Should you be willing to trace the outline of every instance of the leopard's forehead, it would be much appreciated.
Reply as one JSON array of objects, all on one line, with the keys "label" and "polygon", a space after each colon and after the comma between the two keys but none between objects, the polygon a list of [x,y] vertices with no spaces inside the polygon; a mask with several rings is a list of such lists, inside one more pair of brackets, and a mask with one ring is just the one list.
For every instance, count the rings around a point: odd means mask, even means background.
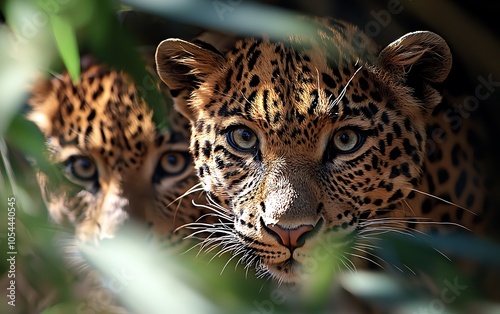
[{"label": "leopard's forehead", "polygon": [[[198,96],[191,99],[195,106],[206,108],[204,118],[215,117],[227,117],[226,123],[231,123],[230,117],[234,117],[255,123],[257,128],[266,130],[271,145],[288,143],[280,140],[284,134],[290,134],[293,139],[289,144],[307,143],[310,147],[316,147],[320,131],[340,122],[345,124],[352,120],[371,119],[385,104],[387,98],[379,87],[378,82],[366,64],[373,63],[374,53],[376,48],[368,38],[364,38],[367,42],[363,46],[353,41],[356,36],[346,37],[344,32],[331,28],[327,37],[326,31],[322,28],[314,39],[289,38],[287,42],[273,42],[267,39],[246,38],[237,42],[234,48],[226,54],[227,66],[218,73],[204,81],[196,92]],[[357,29],[349,25],[349,32],[357,34]],[[329,40],[333,36],[335,40]]]},{"label": "leopard's forehead", "polygon": [[94,65],[85,70],[81,75],[79,83],[73,84],[68,74],[64,74],[51,80],[50,89],[45,96],[42,103],[36,103],[36,94],[34,100],[32,118],[40,125],[46,124],[44,132],[55,150],[67,147],[76,148],[83,152],[97,154],[101,156],[110,166],[114,167],[118,164],[135,164],[140,158],[146,154],[147,146],[155,141],[156,127],[152,119],[152,112],[139,94],[131,78],[120,72],[112,70],[100,65]]},{"label": "leopard's forehead", "polygon": [[59,132],[68,132],[76,125],[87,126],[75,131],[78,135],[83,136],[83,140],[78,141],[87,148],[91,148],[96,145],[110,146],[114,145],[120,148],[129,148],[125,138],[134,139],[136,142],[150,138],[155,133],[155,126],[152,120],[151,111],[138,93],[131,79],[123,73],[96,66],[91,68],[82,75],[80,84],[74,85],[70,82],[68,76],[64,76],[59,82],[62,86],[54,88],[59,105],[59,122],[54,117],[54,128],[60,128]]}]

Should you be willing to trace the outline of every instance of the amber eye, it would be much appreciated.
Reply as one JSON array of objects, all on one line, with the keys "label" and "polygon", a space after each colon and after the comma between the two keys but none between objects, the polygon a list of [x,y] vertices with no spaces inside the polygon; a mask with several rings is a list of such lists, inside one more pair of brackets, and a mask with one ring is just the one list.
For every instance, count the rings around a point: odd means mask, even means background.
[{"label": "amber eye", "polygon": [[78,180],[85,181],[94,181],[97,177],[97,167],[93,160],[87,157],[75,155],[68,158],[65,163],[66,165],[66,173],[71,176]]},{"label": "amber eye", "polygon": [[240,126],[233,129],[227,133],[227,139],[230,145],[234,148],[240,151],[244,152],[248,152],[252,151],[256,148],[258,143],[258,139],[256,135],[252,130],[244,126]]},{"label": "amber eye", "polygon": [[186,157],[186,153],[176,152],[166,152],[161,158],[159,164],[161,168],[166,174],[173,175],[177,174],[183,171],[186,167],[189,161]]},{"label": "amber eye", "polygon": [[159,160],[152,178],[153,182],[157,184],[162,182],[163,179],[178,175],[184,172],[188,167],[191,163],[191,157],[189,152],[175,151],[170,151],[164,153]]},{"label": "amber eye", "polygon": [[341,153],[349,153],[353,152],[359,148],[362,141],[362,138],[359,133],[351,129],[343,129],[336,132],[333,137],[333,143],[336,149]]}]

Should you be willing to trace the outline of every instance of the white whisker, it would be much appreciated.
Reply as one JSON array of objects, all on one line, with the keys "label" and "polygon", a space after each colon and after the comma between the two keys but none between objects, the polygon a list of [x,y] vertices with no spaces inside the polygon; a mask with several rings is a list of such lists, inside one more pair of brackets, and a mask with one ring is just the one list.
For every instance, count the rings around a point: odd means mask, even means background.
[{"label": "white whisker", "polygon": [[345,95],[348,87],[349,85],[356,75],[362,68],[362,66],[360,66],[351,77],[346,84],[342,90],[339,94],[339,96],[331,102],[329,102],[328,107],[329,112],[333,107],[337,106]]},{"label": "white whisker", "polygon": [[170,203],[166,206],[168,207],[172,205],[172,204],[193,193],[200,191],[204,191],[204,189],[200,187],[203,185],[200,183],[198,183],[196,184],[185,192]]},{"label": "white whisker", "polygon": [[408,265],[404,264],[405,268],[409,270],[412,274],[416,276],[417,275]]},{"label": "white whisker", "polygon": [[439,197],[426,192],[421,191],[413,188],[409,188],[410,190],[438,200],[450,205],[457,207],[466,211],[476,216],[477,216],[477,214],[470,210],[464,207]]},{"label": "white whisker", "polygon": [[[386,270],[383,266],[371,259],[362,255],[357,254],[350,252],[346,254],[363,259],[369,262],[373,263],[379,267],[384,270]],[[365,253],[367,252],[362,252]]]}]

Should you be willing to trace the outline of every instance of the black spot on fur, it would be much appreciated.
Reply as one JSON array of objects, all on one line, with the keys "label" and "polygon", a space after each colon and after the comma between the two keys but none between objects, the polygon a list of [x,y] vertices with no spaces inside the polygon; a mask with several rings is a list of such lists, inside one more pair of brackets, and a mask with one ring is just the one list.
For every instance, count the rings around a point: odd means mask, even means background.
[{"label": "black spot on fur", "polygon": [[442,160],[443,155],[442,150],[438,147],[437,147],[433,150],[428,152],[428,160],[432,163]]},{"label": "black spot on fur", "polygon": [[381,116],[382,123],[383,122],[385,123],[383,124],[388,124],[390,122],[389,117],[387,113],[388,112],[383,112]]},{"label": "black spot on fur", "polygon": [[394,138],[392,133],[387,133],[386,139],[387,143],[388,146],[392,146],[393,141],[393,137]]},{"label": "black spot on fur", "polygon": [[224,167],[224,163],[222,159],[218,156],[215,158],[216,168],[221,169],[225,168]]},{"label": "black spot on fur", "polygon": [[379,150],[382,155],[385,155],[385,142],[383,140],[379,140]]},{"label": "black spot on fur", "polygon": [[379,111],[378,107],[375,104],[370,102],[368,105],[369,109],[372,113],[374,115],[378,113]]},{"label": "black spot on fur", "polygon": [[458,197],[456,198],[460,198],[465,188],[467,179],[467,174],[464,169],[460,174],[458,179],[455,185],[455,195]]},{"label": "black spot on fur", "polygon": [[90,122],[95,118],[96,114],[95,108],[94,110],[93,108],[87,117],[87,121]]},{"label": "black spot on fur", "polygon": [[425,199],[422,203],[421,208],[423,214],[427,214],[431,212],[432,208],[432,205],[430,200],[429,199]]},{"label": "black spot on fur", "polygon": [[360,88],[364,91],[367,91],[369,89],[369,85],[367,81],[364,77],[362,77],[358,80]]},{"label": "black spot on fur", "polygon": [[435,187],[433,179],[431,175],[429,174],[427,174],[427,180],[429,189],[429,193],[433,194],[435,191]]},{"label": "black spot on fur", "polygon": [[205,170],[204,172],[203,167],[201,167],[197,169],[198,175],[201,179],[202,178],[205,176]]},{"label": "black spot on fur", "polygon": [[136,150],[141,151],[143,147],[143,145],[141,141],[138,141],[135,146]]},{"label": "black spot on fur", "polygon": [[72,115],[70,114],[74,111],[74,107],[72,103],[68,101],[69,102],[65,102],[65,104],[66,110],[68,115]]},{"label": "black spot on fur", "polygon": [[[370,93],[370,98],[374,100],[376,102],[382,102],[382,98],[380,94],[381,93],[375,92],[377,91],[373,91],[371,92]],[[389,109],[390,106],[388,105],[391,103],[387,103]]]},{"label": "black spot on fur", "polygon": [[453,166],[458,167],[459,165],[459,157],[458,157],[461,151],[461,149],[460,144],[456,143],[453,147],[451,153],[451,158]]},{"label": "black spot on fur", "polygon": [[85,142],[86,144],[89,140],[89,137],[93,130],[92,126],[88,126],[85,132]]},{"label": "black spot on fur", "polygon": [[227,73],[225,79],[225,89],[223,91],[224,94],[227,94],[231,88],[232,86],[232,80],[233,70],[234,69],[230,68]]},{"label": "black spot on fur", "polygon": [[250,87],[255,87],[259,85],[260,81],[260,79],[258,75],[253,75],[252,78],[249,83]]},{"label": "black spot on fur", "polygon": [[260,204],[262,212],[264,212],[265,214],[266,208],[265,203],[264,202],[260,202]]},{"label": "black spot on fur", "polygon": [[372,167],[372,168],[377,169],[378,167],[379,160],[377,156],[376,155],[372,155],[371,163]]},{"label": "black spot on fur", "polygon": [[356,94],[352,94],[351,97],[352,101],[356,103],[360,103],[366,100],[367,99],[368,99],[366,95],[362,94],[360,95]]},{"label": "black spot on fur", "polygon": [[261,51],[259,50],[255,50],[252,54],[248,62],[248,71],[252,71],[261,53]]},{"label": "black spot on fur", "polygon": [[334,79],[329,75],[325,73],[322,73],[322,79],[325,84],[330,88],[335,88],[337,84],[336,83]]},{"label": "black spot on fur", "polygon": [[438,182],[441,184],[445,183],[449,178],[449,174],[447,170],[443,168],[439,168],[441,169],[438,169]]},{"label": "black spot on fur", "polygon": [[102,86],[99,85],[98,89],[92,94],[92,99],[95,100],[103,93],[103,90]]},{"label": "black spot on fur", "polygon": [[473,194],[471,194],[467,197],[466,201],[466,205],[469,209],[474,203],[475,197]]},{"label": "black spot on fur", "polygon": [[392,149],[389,156],[391,160],[394,160],[400,157],[401,155],[401,150],[397,147],[396,147]]},{"label": "black spot on fur", "polygon": [[314,112],[314,111],[318,105],[318,93],[316,90],[312,92],[310,96],[310,105],[308,109],[308,114],[312,115]]},{"label": "black spot on fur", "polygon": [[411,123],[409,118],[406,118],[404,121],[404,125],[406,130],[409,131],[411,131]]},{"label": "black spot on fur", "polygon": [[402,174],[408,178],[411,178],[409,167],[409,164],[406,162],[402,162],[400,166],[400,170],[401,174]]},{"label": "black spot on fur", "polygon": [[389,178],[391,178],[391,179],[399,176],[400,175],[400,171],[398,167],[396,166],[392,166],[391,171]]},{"label": "black spot on fur", "polygon": [[405,151],[406,154],[413,157],[415,160],[415,156],[417,156],[418,159],[417,151],[415,146],[411,145],[409,139],[405,138],[403,141],[403,147]]},{"label": "black spot on fur", "polygon": [[441,215],[441,217],[440,221],[445,222],[450,222],[450,217],[449,213],[445,213]]},{"label": "black spot on fur", "polygon": [[199,158],[199,152],[200,148],[199,141],[197,140],[195,140],[193,152],[195,158]]},{"label": "black spot on fur", "polygon": [[393,126],[394,133],[395,133],[397,137],[401,137],[402,133],[402,132],[401,128],[397,122],[394,122],[392,126]]},{"label": "black spot on fur", "polygon": [[107,138],[104,132],[104,129],[102,121],[101,120],[100,127],[100,132],[102,140],[102,141],[105,145],[107,142]]}]

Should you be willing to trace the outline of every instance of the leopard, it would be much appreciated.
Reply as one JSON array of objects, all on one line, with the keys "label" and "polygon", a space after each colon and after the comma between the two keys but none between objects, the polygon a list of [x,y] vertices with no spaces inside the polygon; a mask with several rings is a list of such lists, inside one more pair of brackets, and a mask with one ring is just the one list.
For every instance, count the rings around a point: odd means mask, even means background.
[{"label": "leopard", "polygon": [[[75,82],[67,71],[48,78],[40,78],[32,88],[27,118],[37,126],[45,138],[46,158],[49,164],[49,169],[37,168],[37,179],[50,219],[50,224],[62,232],[56,234],[64,263],[62,267],[68,270],[75,298],[88,300],[109,295],[106,285],[106,276],[89,257],[89,252],[95,255],[104,250],[117,238],[126,239],[130,231],[142,230],[144,246],[164,253],[169,257],[185,252],[196,242],[192,237],[189,242],[190,231],[181,227],[187,223],[210,218],[209,212],[192,203],[203,204],[205,199],[195,191],[199,180],[195,174],[189,149],[189,139],[190,133],[188,120],[172,109],[172,103],[168,91],[161,86],[152,66],[154,62],[151,53],[144,57],[147,70],[143,85],[138,85],[130,74],[99,62],[91,55],[82,56],[80,81]],[[155,122],[152,109],[146,101],[146,93],[157,92],[157,102],[167,111],[167,117],[162,124]],[[27,298],[28,305],[33,307],[30,312],[40,311],[42,307],[55,303],[57,295],[38,291],[40,301],[33,300],[33,292]],[[100,304],[94,309],[109,312],[123,311],[120,300]]]},{"label": "leopard", "polygon": [[176,109],[189,119],[191,124],[190,148],[197,173],[214,209],[225,222],[206,228],[206,232],[220,235],[210,237],[210,244],[217,244],[225,251],[232,251],[235,259],[256,271],[257,276],[272,278],[280,283],[295,284],[302,282],[314,257],[314,248],[325,243],[342,253],[338,258],[346,265],[368,253],[376,244],[368,241],[385,233],[428,234],[460,232],[485,233],[492,216],[481,161],[482,150],[476,143],[483,137],[469,120],[457,125],[446,120],[446,113],[451,103],[442,87],[452,67],[452,57],[449,46],[441,36],[429,31],[413,31],[382,47],[356,26],[348,22],[328,17],[307,17],[297,20],[312,30],[306,34],[291,34],[284,36],[242,36],[229,51],[219,51],[212,46],[170,37],[158,45],[156,53],[157,73],[173,94]]},{"label": "leopard", "polygon": [[[113,238],[128,221],[141,224],[161,243],[171,247],[180,244],[187,231],[178,227],[203,215],[201,207],[193,207],[191,202],[197,199],[196,193],[189,194],[179,203],[177,198],[196,185],[198,180],[191,165],[192,159],[188,151],[189,129],[187,120],[173,110],[168,111],[167,128],[161,129],[153,120],[153,112],[140,94],[139,89],[129,75],[93,61],[90,56],[81,63],[85,64],[79,82],[75,84],[67,72],[40,83],[36,86],[30,101],[31,110],[28,116],[38,126],[45,136],[49,162],[62,172],[62,176],[53,178],[42,172],[38,172],[38,179],[44,200],[54,224],[74,226],[76,241],[97,246],[100,242]],[[169,105],[164,101],[167,110]]]}]

